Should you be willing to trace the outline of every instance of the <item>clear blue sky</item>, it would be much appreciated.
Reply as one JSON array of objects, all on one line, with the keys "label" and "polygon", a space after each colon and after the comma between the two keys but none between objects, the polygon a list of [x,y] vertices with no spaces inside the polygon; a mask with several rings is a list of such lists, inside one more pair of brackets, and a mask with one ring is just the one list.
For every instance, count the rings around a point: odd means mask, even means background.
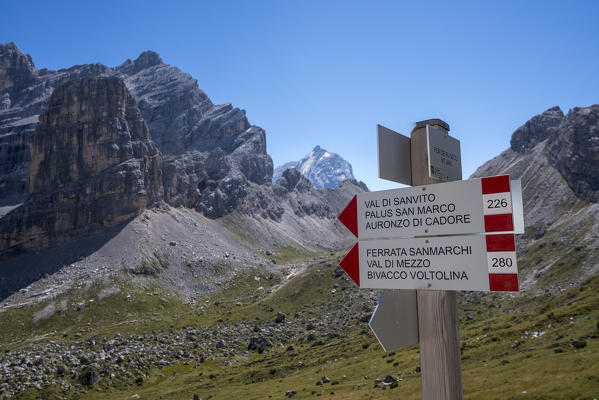
[{"label": "clear blue sky", "polygon": [[451,125],[451,134],[461,140],[464,176],[470,175],[478,166],[508,147],[511,133],[531,117],[557,104],[565,111],[572,107],[599,104],[599,2],[501,1],[446,2],[346,1],[167,1],[83,1],[3,2],[0,13],[0,43],[15,41],[24,52],[31,54],[38,68],[56,69],[96,61],[113,67],[149,48],[158,52],[166,63],[174,65],[196,77],[201,88],[217,103],[229,102],[246,110],[250,122],[266,129],[268,150],[276,165],[301,158],[317,144],[344,157],[353,164],[355,176],[376,190],[398,186],[377,178],[375,126],[379,123],[408,135],[415,121],[439,116]]}]

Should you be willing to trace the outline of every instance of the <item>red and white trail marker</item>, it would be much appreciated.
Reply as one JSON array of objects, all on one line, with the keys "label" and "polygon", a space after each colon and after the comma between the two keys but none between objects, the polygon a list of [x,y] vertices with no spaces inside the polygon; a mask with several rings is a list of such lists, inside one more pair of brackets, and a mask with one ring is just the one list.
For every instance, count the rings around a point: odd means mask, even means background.
[{"label": "red and white trail marker", "polygon": [[493,234],[489,235],[472,235],[402,239],[386,239],[359,241],[339,264],[360,288],[395,289],[463,290],[470,291],[518,291],[518,281],[514,234]]},{"label": "red and white trail marker", "polygon": [[498,176],[389,190],[356,194],[338,218],[358,239],[405,238],[421,236],[446,235],[498,232],[514,232],[513,209],[509,175]]}]

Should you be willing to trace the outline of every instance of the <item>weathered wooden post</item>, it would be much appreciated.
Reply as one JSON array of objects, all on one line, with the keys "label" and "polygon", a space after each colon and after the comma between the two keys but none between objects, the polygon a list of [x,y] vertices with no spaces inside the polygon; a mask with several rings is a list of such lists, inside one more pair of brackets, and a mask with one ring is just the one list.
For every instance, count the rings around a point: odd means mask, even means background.
[{"label": "weathered wooden post", "polygon": [[[461,358],[456,296],[456,291],[426,290],[418,290],[417,295],[422,383],[422,395],[424,400],[450,399],[455,400],[463,398],[461,371]],[[431,184],[440,183],[443,181],[430,177],[429,169],[426,124],[448,133],[449,129],[448,124],[438,119],[419,121],[411,133],[411,140],[412,186]]]}]

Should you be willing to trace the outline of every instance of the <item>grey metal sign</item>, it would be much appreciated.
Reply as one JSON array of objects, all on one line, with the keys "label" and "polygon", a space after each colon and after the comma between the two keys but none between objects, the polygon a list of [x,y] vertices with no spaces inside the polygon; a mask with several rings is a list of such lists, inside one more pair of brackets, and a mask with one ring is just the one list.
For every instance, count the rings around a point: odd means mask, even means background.
[{"label": "grey metal sign", "polygon": [[415,290],[386,290],[383,294],[368,324],[385,351],[390,351],[402,347],[418,343],[419,339],[418,325],[417,298]]},{"label": "grey metal sign", "polygon": [[525,234],[524,223],[523,208],[522,189],[521,180],[517,179],[510,182],[512,195],[513,209],[514,231],[515,234]]},{"label": "grey metal sign", "polygon": [[411,172],[411,143],[410,138],[377,124],[378,154],[379,178],[396,182],[407,185],[412,185]]},{"label": "grey metal sign", "polygon": [[460,150],[460,142],[446,133],[427,124],[428,159],[429,163],[429,175],[434,178],[444,181],[454,181],[462,179],[461,157]]}]

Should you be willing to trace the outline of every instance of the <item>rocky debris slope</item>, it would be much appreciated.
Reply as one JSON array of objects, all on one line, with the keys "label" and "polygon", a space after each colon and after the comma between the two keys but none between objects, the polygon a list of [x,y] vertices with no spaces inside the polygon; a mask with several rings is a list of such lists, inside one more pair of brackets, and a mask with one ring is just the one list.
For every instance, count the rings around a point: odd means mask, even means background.
[{"label": "rocky debris slope", "polygon": [[342,181],[354,179],[352,168],[350,163],[337,154],[329,152],[317,145],[311,152],[299,161],[286,163],[276,168],[273,175],[273,183],[279,179],[284,171],[290,168],[294,168],[298,170],[311,181],[315,188],[319,189],[326,188],[337,188]]},{"label": "rocky debris slope", "polygon": [[32,138],[29,186],[29,196],[25,204],[9,213],[2,221],[0,251],[35,250],[50,246],[65,237],[73,237],[99,226],[113,226],[128,220],[142,212],[147,206],[155,204],[162,196],[162,175],[160,155],[151,140],[145,123],[123,81],[115,77],[105,78],[88,78],[72,80],[54,91],[47,112],[43,114]]},{"label": "rocky debris slope", "polygon": [[[599,106],[575,108],[565,116],[557,106],[533,118],[513,133],[510,148],[478,168],[473,177],[489,176],[508,173],[514,179],[522,179],[526,234],[517,236],[519,257],[523,262],[522,274],[525,279],[525,287],[535,285],[539,280],[551,278],[553,284],[557,280],[579,281],[598,270],[599,248],[599,205],[596,201],[598,191],[599,161]],[[577,270],[577,275],[567,271],[573,268]]]},{"label": "rocky debris slope", "polygon": [[[147,210],[126,224],[104,230],[99,234],[85,236],[56,247],[32,253],[24,253],[1,261],[0,294],[3,304],[20,305],[43,301],[72,289],[95,282],[109,282],[123,280],[136,283],[148,279],[184,299],[202,293],[211,292],[238,270],[268,262],[237,242],[234,234],[216,220],[212,220],[193,210],[184,208],[162,207]],[[41,258],[45,263],[38,263]]]},{"label": "rocky debris slope", "polygon": [[[346,335],[359,327],[366,330],[369,314],[380,295],[379,291],[358,289],[327,257],[313,260],[306,273],[308,278],[332,281],[324,294],[311,305],[306,304],[294,313],[286,309],[274,310],[266,303],[263,314],[273,316],[254,320],[222,322],[211,326],[190,326],[174,329],[154,329],[150,332],[104,335],[94,333],[95,327],[83,324],[75,328],[70,326],[62,333],[64,340],[43,340],[0,352],[0,398],[9,398],[29,388],[41,389],[50,385],[57,385],[63,391],[78,389],[105,388],[121,385],[140,384],[168,366],[182,364],[197,367],[208,360],[227,365],[246,362],[257,354],[266,354],[284,349],[290,354],[295,351],[294,346],[305,343],[315,347],[327,345],[340,336]],[[102,290],[98,296],[85,302],[72,304],[62,301],[53,301],[33,316],[35,324],[53,316],[47,312],[51,309],[58,315],[74,307],[82,314],[95,303],[106,301],[142,302],[157,295],[164,305],[173,300],[158,292],[143,292],[127,293],[117,290]],[[252,302],[252,298],[218,297],[219,301],[212,302],[206,297],[201,297],[193,313],[227,311],[233,306],[240,309]],[[252,297],[266,299],[276,294],[277,285],[270,281],[279,280],[279,273],[260,269],[255,276],[266,283]],[[302,368],[315,363],[308,358],[298,366]],[[115,320],[120,320],[119,312],[115,309]]]},{"label": "rocky debris slope", "polygon": [[227,217],[228,225],[237,231],[242,240],[250,244],[253,248],[291,247],[309,252],[321,249],[338,249],[347,245],[353,239],[346,229],[335,219],[355,194],[368,190],[365,185],[354,180],[343,181],[338,189],[315,189],[309,180],[295,169],[287,169],[273,186],[256,186],[251,188],[233,213]]},{"label": "rocky debris slope", "polygon": [[[49,295],[56,295],[77,286],[81,282],[91,282],[120,279],[123,272],[128,274],[127,281],[134,281],[149,277],[162,287],[185,298],[216,289],[220,283],[240,269],[272,262],[280,263],[280,255],[288,251],[311,253],[324,250],[335,250],[348,244],[353,238],[335,218],[356,193],[366,189],[354,181],[345,181],[339,189],[316,190],[297,170],[289,170],[290,179],[294,186],[287,181],[284,194],[277,195],[272,191],[276,186],[253,186],[235,211],[223,218],[210,219],[195,210],[182,207],[175,208],[164,205],[147,210],[128,223],[70,241],[58,247],[32,253],[25,253],[1,261],[0,296],[8,304],[23,304],[42,300]],[[15,292],[24,287],[26,292]],[[40,258],[46,261],[42,264],[38,263]]]}]

